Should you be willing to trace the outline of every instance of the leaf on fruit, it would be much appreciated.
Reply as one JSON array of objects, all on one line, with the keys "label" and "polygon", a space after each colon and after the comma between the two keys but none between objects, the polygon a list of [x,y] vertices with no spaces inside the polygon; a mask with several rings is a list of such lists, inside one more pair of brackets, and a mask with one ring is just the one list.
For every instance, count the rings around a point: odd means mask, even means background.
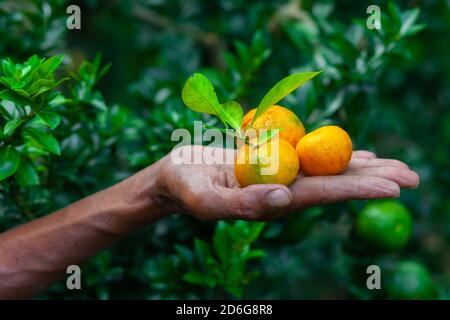
[{"label": "leaf on fruit", "polygon": [[240,130],[241,125],[243,117],[243,110],[241,106],[238,102],[234,101],[228,101],[222,105],[222,110],[220,110],[219,117],[222,121],[227,123],[232,127],[237,130]]},{"label": "leaf on fruit", "polygon": [[271,140],[274,136],[278,135],[282,130],[283,129],[269,129],[267,130],[260,130],[258,137],[258,141],[257,143],[258,145],[262,145],[266,143]]},{"label": "leaf on fruit", "polygon": [[275,86],[270,89],[259,104],[256,112],[251,124],[253,124],[258,117],[263,113],[270,107],[278,102],[288,95],[293,91],[308,81],[312,79],[316,76],[323,72],[323,70],[315,72],[305,72],[293,74],[285,78],[278,82]]}]

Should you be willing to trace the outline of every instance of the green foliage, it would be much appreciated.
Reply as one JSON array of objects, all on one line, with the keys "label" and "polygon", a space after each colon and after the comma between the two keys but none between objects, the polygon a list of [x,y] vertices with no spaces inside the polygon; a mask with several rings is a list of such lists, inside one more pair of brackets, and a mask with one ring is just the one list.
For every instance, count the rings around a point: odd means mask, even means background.
[{"label": "green foliage", "polygon": [[[167,154],[177,142],[170,141],[171,132],[178,127],[192,130],[193,121],[202,119],[209,126],[219,126],[216,117],[195,113],[184,106],[180,94],[187,77],[196,72],[205,74],[220,99],[227,126],[238,127],[244,112],[263,97],[278,78],[311,70],[326,70],[317,78],[285,97],[282,103],[300,116],[308,131],[328,123],[340,124],[352,135],[355,147],[374,150],[381,157],[394,157],[406,162],[421,175],[420,189],[404,191],[400,200],[410,211],[414,222],[414,232],[407,246],[394,253],[368,253],[350,231],[364,204],[359,202],[323,206],[300,212],[270,223],[251,242],[246,235],[253,226],[242,222],[210,224],[194,221],[185,215],[177,215],[159,222],[92,259],[83,266],[83,290],[67,292],[64,282],[57,283],[40,297],[69,299],[76,298],[211,298],[227,297],[266,298],[387,298],[387,293],[368,292],[365,286],[367,265],[374,263],[390,267],[405,259],[422,261],[435,281],[440,298],[448,299],[450,283],[446,268],[450,234],[448,152],[450,141],[450,113],[448,109],[450,70],[448,41],[445,36],[449,29],[449,8],[447,2],[434,0],[417,4],[381,1],[382,30],[367,30],[365,9],[370,2],[285,0],[157,2],[125,1],[107,4],[95,1],[83,1],[82,31],[71,32],[65,26],[67,0],[30,1],[6,0],[0,2],[0,206],[0,232],[48,213],[123,179]],[[90,61],[99,51],[112,65],[102,66],[99,56]],[[264,254],[268,257],[257,264],[249,258]]]},{"label": "green foliage", "polygon": [[187,80],[182,91],[182,97],[183,101],[187,107],[194,111],[215,115],[219,118],[226,127],[230,126],[236,130],[239,130],[243,115],[242,107],[236,101],[229,101],[224,104],[220,104],[211,82],[203,74],[196,73]]},{"label": "green foliage", "polygon": [[[197,112],[201,112],[214,115],[218,117],[226,127],[230,126],[237,132],[236,137],[243,138],[241,130],[243,115],[243,110],[240,104],[233,100],[220,104],[213,86],[207,77],[197,72],[187,80],[182,91],[182,99],[186,106],[192,110]],[[258,106],[254,117],[251,124],[263,113],[271,106],[278,102],[297,88],[321,73],[322,71],[317,72],[309,72],[293,74],[284,78],[268,91]],[[277,132],[271,130],[269,134],[260,135],[258,139],[259,144],[265,143]],[[245,48],[241,46],[238,46],[240,53]]]},{"label": "green foliage", "polygon": [[60,147],[58,142],[52,134],[52,130],[56,128],[60,122],[60,117],[57,113],[53,112],[65,99],[61,93],[55,90],[66,78],[56,81],[54,73],[63,60],[63,56],[59,55],[48,59],[40,59],[35,55],[22,64],[13,63],[10,58],[1,61],[2,69],[0,75],[0,107],[2,119],[0,123],[3,132],[0,144],[0,153],[5,162],[0,179],[1,181],[15,174],[16,179],[21,186],[37,184],[39,180],[36,171],[36,164],[43,155],[51,154],[60,155]]},{"label": "green foliage", "polygon": [[273,87],[268,91],[261,101],[258,106],[254,117],[253,118],[252,123],[270,107],[274,105],[288,95],[293,91],[322,72],[323,71],[317,72],[309,72],[299,73],[293,74],[282,79]]},{"label": "green foliage", "polygon": [[251,249],[251,245],[258,237],[264,227],[264,223],[251,223],[242,221],[238,221],[233,224],[229,224],[223,221],[217,223],[213,239],[213,245],[211,246],[206,242],[199,239],[194,240],[194,248],[195,260],[198,266],[191,266],[190,270],[184,275],[183,279],[188,282],[194,284],[207,288],[220,288],[238,298],[242,298],[245,292],[245,288],[249,282],[258,276],[258,272],[246,273],[246,265],[248,260],[260,258],[265,256],[264,251],[260,250]]}]

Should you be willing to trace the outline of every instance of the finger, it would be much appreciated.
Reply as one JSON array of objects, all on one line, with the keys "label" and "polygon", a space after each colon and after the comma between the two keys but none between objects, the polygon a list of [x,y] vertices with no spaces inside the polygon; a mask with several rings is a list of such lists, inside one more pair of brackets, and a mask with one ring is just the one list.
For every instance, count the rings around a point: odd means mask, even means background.
[{"label": "finger", "polygon": [[419,177],[416,172],[408,169],[396,167],[383,167],[369,167],[365,168],[351,169],[348,174],[352,175],[365,176],[369,176],[378,177],[390,180],[396,183],[402,188],[415,188],[419,183]]},{"label": "finger", "polygon": [[399,160],[391,159],[369,158],[353,158],[350,162],[347,170],[363,168],[370,167],[393,167],[400,168],[409,169],[409,166]]},{"label": "finger", "polygon": [[220,187],[219,191],[220,195],[220,200],[214,202],[214,210],[219,209],[224,217],[230,219],[257,220],[271,220],[276,213],[290,205],[293,199],[290,189],[283,185],[271,184],[258,184],[242,188],[224,188]]},{"label": "finger", "polygon": [[376,158],[376,154],[372,152],[364,150],[357,150],[352,152],[352,158]]},{"label": "finger", "polygon": [[367,176],[345,176],[306,177],[298,180],[290,187],[293,196],[293,200],[290,208],[293,210],[300,209],[325,203],[330,203],[356,199],[364,199],[387,198],[398,197],[400,193],[400,187],[393,181],[377,177]]}]

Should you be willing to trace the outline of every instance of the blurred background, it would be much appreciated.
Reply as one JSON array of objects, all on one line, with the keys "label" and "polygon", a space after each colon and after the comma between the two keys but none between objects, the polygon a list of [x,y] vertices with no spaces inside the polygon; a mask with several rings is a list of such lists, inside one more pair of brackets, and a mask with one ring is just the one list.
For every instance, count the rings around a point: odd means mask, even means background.
[{"label": "blurred background", "polygon": [[[76,1],[81,9],[81,30],[67,30],[66,25],[68,0],[35,1],[0,0],[0,57],[4,62],[0,76],[7,76],[9,65],[22,64],[35,54],[41,58],[64,54],[64,60],[57,70],[50,70],[56,79],[70,78],[51,92],[62,98],[50,113],[57,114],[58,123],[44,130],[58,141],[60,154],[33,149],[21,133],[21,119],[13,134],[8,123],[21,117],[11,111],[20,108],[19,98],[0,94],[0,148],[14,147],[32,165],[26,180],[18,174],[0,179],[0,232],[53,211],[122,179],[157,160],[171,150],[170,133],[177,128],[193,129],[193,121],[202,117],[185,108],[180,97],[182,85],[192,72],[202,72],[212,81],[221,100],[235,99],[248,109],[258,103],[265,91],[289,73],[325,69],[323,74],[289,96],[281,104],[297,113],[308,131],[329,123],[340,125],[348,131],[356,149],[371,149],[380,157],[397,158],[409,164],[422,177],[419,189],[403,191],[400,199],[387,202],[358,201],[318,207],[294,214],[272,223],[203,223],[180,214],[156,223],[97,256],[82,266],[83,290],[68,291],[63,280],[41,295],[39,299],[132,299],[214,298],[291,299],[362,299],[417,298],[450,299],[450,172],[447,167],[450,150],[450,69],[450,2],[435,0],[419,1],[326,1],[200,0]],[[405,239],[388,248],[382,240],[392,233],[392,225],[378,223],[374,230],[357,230],[357,221],[368,209],[383,217],[401,216],[406,226]],[[366,266],[380,264],[382,271],[382,290],[368,290],[366,286]],[[367,7],[376,3],[381,9],[381,31],[366,28]],[[45,98],[34,103],[53,108],[52,93],[47,92]],[[0,85],[0,92],[9,90],[6,82]],[[206,118],[212,125],[215,119]]]}]

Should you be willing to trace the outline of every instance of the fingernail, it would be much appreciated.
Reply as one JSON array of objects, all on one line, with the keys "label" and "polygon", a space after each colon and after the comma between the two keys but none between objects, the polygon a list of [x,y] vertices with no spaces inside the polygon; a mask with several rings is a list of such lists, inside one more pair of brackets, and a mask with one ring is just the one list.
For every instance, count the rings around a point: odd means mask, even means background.
[{"label": "fingernail", "polygon": [[266,200],[268,205],[272,208],[280,208],[285,207],[290,204],[292,199],[291,194],[286,191],[282,189],[277,189],[270,191],[266,196]]},{"label": "fingernail", "polygon": [[384,190],[387,194],[391,195],[392,198],[396,198],[400,197],[400,188],[397,184],[393,183],[384,186]]}]

